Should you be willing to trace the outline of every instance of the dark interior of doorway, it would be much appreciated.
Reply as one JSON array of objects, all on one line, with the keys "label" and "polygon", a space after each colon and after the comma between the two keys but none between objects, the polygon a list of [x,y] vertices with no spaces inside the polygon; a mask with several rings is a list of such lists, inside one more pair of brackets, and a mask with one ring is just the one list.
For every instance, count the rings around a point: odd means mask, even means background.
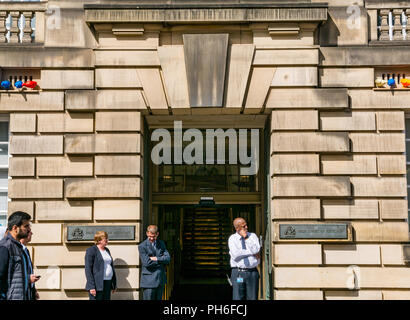
[{"label": "dark interior of doorway", "polygon": [[232,300],[232,289],[227,279],[230,273],[228,238],[234,231],[232,224],[233,219],[240,216],[246,219],[250,230],[254,230],[254,205],[225,205],[203,206],[198,205],[182,206],[160,206],[159,224],[165,232],[165,241],[174,263],[174,269],[173,274],[168,276],[173,277],[173,285],[170,300]]}]

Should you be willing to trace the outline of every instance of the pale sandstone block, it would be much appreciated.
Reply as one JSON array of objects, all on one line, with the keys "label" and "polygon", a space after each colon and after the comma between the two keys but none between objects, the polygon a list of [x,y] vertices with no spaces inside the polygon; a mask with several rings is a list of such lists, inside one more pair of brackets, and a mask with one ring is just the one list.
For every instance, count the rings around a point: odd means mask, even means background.
[{"label": "pale sandstone block", "polygon": [[351,177],[351,182],[353,186],[354,196],[359,197],[405,197],[407,194],[407,187],[405,178],[393,177],[385,177],[381,178],[373,177]]},{"label": "pale sandstone block", "polygon": [[377,129],[382,131],[405,130],[405,116],[403,111],[391,111],[389,112],[377,112]]},{"label": "pale sandstone block", "polygon": [[[35,255],[34,264],[37,266],[79,266],[83,267],[85,262],[84,258],[86,250],[89,246],[72,246],[68,247],[64,246],[37,246],[35,249]],[[115,245],[109,244],[108,247],[114,260],[114,266],[138,266],[139,264],[138,245]]]},{"label": "pale sandstone block", "polygon": [[[170,100],[169,103],[172,108],[186,108],[190,107],[189,98],[187,76],[186,72],[184,54],[184,49],[182,45],[171,46],[158,46],[158,54],[161,66],[163,72],[166,91]],[[235,53],[234,45],[232,45],[232,52]]]},{"label": "pale sandstone block", "polygon": [[380,207],[381,217],[383,220],[390,219],[407,219],[408,217],[408,211],[407,200],[403,199],[388,200],[382,199],[384,200],[380,200]]},{"label": "pale sandstone block", "polygon": [[97,88],[142,88],[141,82],[140,82],[137,71],[136,69],[122,68],[121,69],[115,68],[106,68],[102,69],[95,69],[96,85]]},{"label": "pale sandstone block", "polygon": [[39,180],[31,179],[19,179],[17,180],[10,180],[9,183],[8,195],[10,199],[39,198],[63,198],[63,180],[57,179],[43,179]]},{"label": "pale sandstone block", "polygon": [[96,131],[141,131],[142,119],[140,112],[96,112]]},{"label": "pale sandstone block", "polygon": [[60,244],[62,241],[62,225],[58,223],[36,223],[32,225],[32,230],[33,234],[31,244]]},{"label": "pale sandstone block", "polygon": [[269,91],[275,71],[275,68],[271,67],[256,67],[253,68],[247,96],[245,105],[245,109],[260,109],[263,107],[264,103]]},{"label": "pale sandstone block", "polygon": [[272,210],[273,208],[272,217],[274,219],[320,219],[320,199],[273,199],[272,202]]},{"label": "pale sandstone block", "polygon": [[323,215],[325,219],[379,219],[379,213],[378,200],[369,200],[355,199],[353,200],[322,200],[323,211]]},{"label": "pale sandstone block", "polygon": [[159,70],[160,69],[153,69],[147,68],[149,69],[138,69],[138,73],[147,99],[148,106],[152,109],[159,109],[166,110],[166,114],[168,114],[168,104]]},{"label": "pale sandstone block", "polygon": [[[267,28],[265,28],[258,30],[253,30],[253,42],[257,48],[262,48],[267,47],[274,48],[278,48],[286,46],[293,47],[297,46],[312,47],[314,44],[313,30],[309,27],[312,30],[307,30],[301,26],[300,34],[296,35],[292,35],[284,37],[281,35],[273,35],[273,36],[269,34]],[[294,26],[294,24],[291,25]]]},{"label": "pale sandstone block", "polygon": [[323,175],[332,174],[356,175],[371,174],[377,174],[377,169],[376,156],[370,155],[342,155],[328,156],[324,155],[321,157],[322,171]]},{"label": "pale sandstone block", "polygon": [[140,197],[140,178],[109,178],[87,179],[75,178],[73,179],[65,179],[65,196],[68,198],[94,198],[117,197]]},{"label": "pale sandstone block", "polygon": [[330,108],[328,109],[348,108],[349,105],[348,100],[348,93],[347,89],[321,89],[313,88],[297,89],[294,88],[290,89],[271,89],[266,105],[266,108],[284,108],[297,109],[302,108],[309,109]]},{"label": "pale sandstone block", "polygon": [[0,106],[0,111],[60,111],[64,110],[64,92],[48,92],[44,92],[34,93],[28,93],[24,95],[19,94],[15,94],[1,93],[0,96],[1,103]]},{"label": "pale sandstone block", "polygon": [[56,132],[62,133],[69,132],[77,133],[76,132],[94,132],[94,117],[92,113],[70,113],[50,114],[42,113],[38,115],[38,132],[45,132],[49,133]]},{"label": "pale sandstone block", "polygon": [[295,197],[304,196],[308,197],[333,196],[338,197],[351,195],[351,190],[349,177],[330,177],[308,176],[303,177],[277,177],[273,178],[273,186],[272,193],[274,197],[280,197],[284,196]]},{"label": "pale sandstone block", "polygon": [[382,300],[382,291],[370,290],[351,290],[347,291],[325,291],[325,300]]},{"label": "pale sandstone block", "polygon": [[232,44],[230,51],[229,76],[227,79],[228,82],[226,98],[226,107],[237,107],[241,108],[243,104],[246,90],[247,86],[248,78],[250,74],[253,56],[254,56],[255,48],[253,44]]},{"label": "pale sandstone block", "polygon": [[[18,45],[13,47],[8,47],[8,54],[0,56],[0,65],[4,68],[8,67],[9,68],[88,68],[93,67],[93,63],[94,53],[92,49],[86,48],[57,48],[49,47],[43,50],[39,50],[34,46],[26,48],[23,51],[21,46]],[[45,22],[44,12],[37,11],[36,14],[38,23],[36,23],[36,41],[41,39],[41,29],[44,39],[44,23],[42,29],[41,27],[41,17]],[[63,33],[68,34],[65,28],[61,28]],[[68,18],[71,19],[71,14],[68,14]],[[55,28],[52,32],[56,32]]]},{"label": "pale sandstone block", "polygon": [[274,300],[323,300],[323,291],[317,290],[274,290]]},{"label": "pale sandstone block", "polygon": [[263,49],[257,49],[254,56],[253,65],[257,66],[260,65],[318,65],[319,61],[319,53],[317,49],[289,49],[285,50]]},{"label": "pale sandstone block", "polygon": [[274,244],[274,264],[279,265],[318,265],[322,263],[322,254],[321,245],[317,244]]},{"label": "pale sandstone block", "polygon": [[399,268],[395,267],[383,268],[378,268],[364,267],[360,269],[360,286],[364,288],[382,288],[399,289],[410,288],[410,269],[406,267]]},{"label": "pale sandstone block", "polygon": [[98,175],[140,175],[142,166],[141,161],[141,157],[136,155],[131,156],[95,156],[95,173],[98,177]]},{"label": "pale sandstone block", "polygon": [[156,66],[160,67],[160,63],[157,52],[156,50],[135,50],[125,51],[115,50],[117,51],[109,50],[110,51],[96,50],[95,53],[95,66]]},{"label": "pale sandstone block", "polygon": [[388,242],[402,242],[409,241],[409,228],[407,222],[357,222],[353,221],[352,224],[355,231],[355,240],[358,241]]},{"label": "pale sandstone block", "polygon": [[274,154],[271,158],[271,172],[274,174],[297,174],[320,173],[320,163],[318,154]]},{"label": "pale sandstone block", "polygon": [[63,136],[14,136],[16,135],[10,137],[10,154],[63,154]]},{"label": "pale sandstone block", "polygon": [[384,245],[381,245],[382,264],[387,265],[404,265],[404,263],[403,246],[400,244],[388,244]]},{"label": "pale sandstone block", "polygon": [[410,300],[410,290],[384,290],[382,291],[383,295],[383,299],[386,300]]},{"label": "pale sandstone block", "polygon": [[404,155],[379,155],[377,156],[378,162],[378,168],[379,174],[406,174],[406,156]]},{"label": "pale sandstone block", "polygon": [[373,153],[386,152],[405,152],[405,138],[404,134],[400,133],[379,134],[375,133],[350,133],[349,136],[352,142],[352,146],[353,152],[369,152]]},{"label": "pale sandstone block", "polygon": [[320,44],[323,46],[362,46],[368,44],[368,28],[371,30],[368,26],[368,17],[367,12],[362,1],[336,0],[338,1],[329,1],[328,16],[328,22],[322,25],[320,30]]},{"label": "pale sandstone block", "polygon": [[271,86],[274,87],[287,87],[291,86],[304,87],[313,87],[318,85],[318,73],[316,67],[277,67],[273,76]]},{"label": "pale sandstone block", "polygon": [[32,201],[9,201],[8,204],[8,216],[14,212],[17,211],[22,211],[28,213],[34,220],[34,202]]},{"label": "pale sandstone block", "polygon": [[[36,289],[40,290],[43,289],[49,290],[56,289],[60,289],[61,287],[60,282],[61,284],[61,272],[60,268],[53,266],[54,267],[49,267],[45,269],[41,269],[35,268],[35,274],[41,276],[41,280],[37,281],[36,284]],[[39,298],[43,299],[42,293],[40,293],[41,297]]]},{"label": "pale sandstone block", "polygon": [[37,175],[40,176],[93,176],[93,157],[37,157]]},{"label": "pale sandstone block", "polygon": [[323,245],[324,264],[331,265],[333,264],[338,265],[380,265],[380,249],[379,245],[355,244],[348,244],[344,245]]},{"label": "pale sandstone block", "polygon": [[326,131],[372,131],[376,130],[376,126],[375,113],[373,112],[321,112],[320,115],[321,130]]},{"label": "pale sandstone block", "polygon": [[[79,290],[85,288],[86,280],[85,275],[84,268],[63,268],[62,271],[62,287],[67,290]],[[140,273],[138,268],[116,268],[117,283],[118,289],[139,289],[139,273]]]},{"label": "pale sandstone block", "polygon": [[38,290],[40,297],[41,300],[89,300],[89,295],[85,290],[79,291],[60,291],[42,290]]},{"label": "pale sandstone block", "polygon": [[88,201],[36,201],[36,219],[39,221],[49,221],[58,220],[62,221],[79,220],[92,220],[92,202]]},{"label": "pale sandstone block", "polygon": [[271,130],[316,130],[319,128],[318,119],[318,111],[314,110],[300,110],[296,111],[282,110],[274,110],[272,113],[271,126]]},{"label": "pale sandstone block", "polygon": [[65,135],[65,152],[71,154],[107,153],[140,153],[140,134],[124,134],[103,134]]},{"label": "pale sandstone block", "polygon": [[32,133],[36,132],[36,114],[29,114],[14,113],[10,114],[10,132],[17,132]]},{"label": "pale sandstone block", "polygon": [[128,288],[128,290],[120,291],[118,291],[114,294],[111,297],[112,300],[140,300],[140,291],[132,290],[131,292]]},{"label": "pale sandstone block", "polygon": [[54,266],[84,266],[84,260],[85,252],[88,247],[80,246],[73,246],[69,247],[63,246],[46,246],[42,245],[35,248],[35,254],[33,262],[35,266],[39,267]]},{"label": "pale sandstone block", "polygon": [[41,70],[41,87],[44,89],[94,89],[94,70]]},{"label": "pale sandstone block", "polygon": [[29,176],[33,177],[35,174],[35,158],[17,157],[13,157],[9,158],[9,174],[11,177],[24,176]]},{"label": "pale sandstone block", "polygon": [[278,288],[346,288],[350,285],[353,285],[353,279],[352,274],[347,273],[345,267],[278,267],[274,269],[274,286]]},{"label": "pale sandstone block", "polygon": [[349,90],[349,94],[351,98],[352,104],[352,109],[404,109],[408,108],[408,102],[410,98],[410,91],[396,91],[392,92],[388,91],[384,91],[362,90],[358,89],[356,90]]},{"label": "pale sandstone block", "polygon": [[280,132],[274,132],[271,136],[271,152],[299,152],[297,151],[305,152],[344,152],[349,151],[350,147],[349,143],[348,134],[343,132],[310,132],[298,133],[288,132],[284,133]]},{"label": "pale sandstone block", "polygon": [[94,220],[139,220],[141,219],[141,200],[94,200]]},{"label": "pale sandstone block", "polygon": [[66,93],[66,104],[65,106],[67,110],[104,110],[113,109],[111,110],[120,109],[124,110],[135,109],[141,109],[146,110],[146,105],[142,96],[142,90],[97,90],[99,91],[91,90],[68,90]]},{"label": "pale sandstone block", "polygon": [[320,71],[320,75],[321,87],[351,87],[355,88],[360,87],[374,87],[374,68],[322,68]]}]

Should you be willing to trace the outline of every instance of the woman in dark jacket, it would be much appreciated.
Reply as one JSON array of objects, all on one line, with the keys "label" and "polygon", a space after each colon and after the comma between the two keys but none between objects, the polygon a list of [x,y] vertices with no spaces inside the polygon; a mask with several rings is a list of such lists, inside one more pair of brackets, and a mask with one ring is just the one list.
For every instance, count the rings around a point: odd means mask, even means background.
[{"label": "woman in dark jacket", "polygon": [[99,231],[95,234],[94,239],[95,245],[94,245],[86,250],[85,261],[85,271],[87,283],[86,284],[86,289],[89,293],[90,300],[110,300],[111,292],[114,293],[116,289],[116,276],[112,257],[109,250],[106,246],[108,243],[108,234],[103,231]]}]

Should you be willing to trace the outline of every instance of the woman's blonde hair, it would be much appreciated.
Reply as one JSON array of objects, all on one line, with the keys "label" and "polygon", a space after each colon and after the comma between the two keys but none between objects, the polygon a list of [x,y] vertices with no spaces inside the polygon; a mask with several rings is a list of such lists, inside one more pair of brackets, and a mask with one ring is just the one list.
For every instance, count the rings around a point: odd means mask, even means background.
[{"label": "woman's blonde hair", "polygon": [[97,231],[95,235],[94,236],[94,240],[95,244],[99,244],[97,243],[102,240],[104,238],[108,239],[108,235],[107,232],[103,231]]}]

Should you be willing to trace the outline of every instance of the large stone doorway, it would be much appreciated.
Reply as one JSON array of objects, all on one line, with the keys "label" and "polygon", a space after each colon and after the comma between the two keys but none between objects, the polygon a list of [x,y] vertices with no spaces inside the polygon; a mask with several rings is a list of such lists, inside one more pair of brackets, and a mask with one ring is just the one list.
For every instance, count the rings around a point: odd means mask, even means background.
[{"label": "large stone doorway", "polygon": [[255,205],[216,205],[212,206],[194,205],[164,205],[159,207],[159,224],[162,230],[162,237],[165,241],[172,258],[171,264],[168,268],[168,290],[170,294],[170,300],[230,300],[232,296],[232,291],[227,278],[230,276],[230,259],[228,245],[228,238],[234,231],[232,224],[233,219],[240,216],[247,219],[250,230],[255,230]]}]

